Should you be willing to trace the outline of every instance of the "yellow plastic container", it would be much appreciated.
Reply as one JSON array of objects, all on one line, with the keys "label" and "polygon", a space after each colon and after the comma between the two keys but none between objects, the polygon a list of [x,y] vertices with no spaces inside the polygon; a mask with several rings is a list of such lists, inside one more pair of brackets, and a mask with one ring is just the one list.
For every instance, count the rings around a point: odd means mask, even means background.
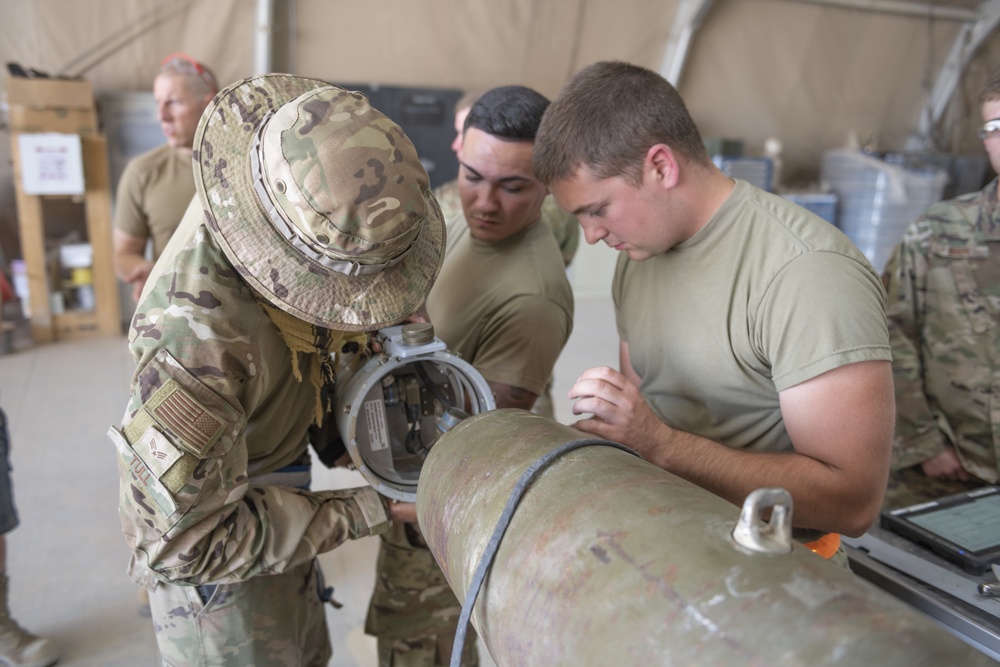
[{"label": "yellow plastic container", "polygon": [[92,284],[93,280],[92,269],[89,267],[72,268],[70,273],[71,277],[71,282],[75,285],[79,286]]}]

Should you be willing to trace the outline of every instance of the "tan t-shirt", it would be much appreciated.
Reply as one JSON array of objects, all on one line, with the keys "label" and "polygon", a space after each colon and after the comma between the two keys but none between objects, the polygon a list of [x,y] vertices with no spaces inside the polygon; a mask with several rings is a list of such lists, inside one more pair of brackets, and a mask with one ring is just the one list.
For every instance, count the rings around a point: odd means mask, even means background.
[{"label": "tan t-shirt", "polygon": [[639,263],[620,256],[613,287],[619,335],[628,342],[631,364],[641,379],[641,392],[662,420],[674,427],[732,446],[761,451],[787,451],[793,448],[781,417],[777,393],[840,366],[867,360],[892,361],[885,315],[885,294],[877,274],[857,248],[834,226],[788,201],[739,181],[717,214],[694,237],[660,255]]},{"label": "tan t-shirt", "polygon": [[146,239],[153,238],[153,260],[159,257],[181,220],[196,191],[193,174],[192,158],[165,144],[134,158],[126,166],[119,183],[116,197],[114,223],[116,227],[135,237]]},{"label": "tan t-shirt", "polygon": [[438,337],[479,371],[486,380],[522,388],[540,395],[572,328],[573,299],[557,243],[547,227],[537,222],[521,232],[499,243],[491,244],[472,239],[463,215],[448,220],[446,254],[441,272],[428,297],[427,310]]}]

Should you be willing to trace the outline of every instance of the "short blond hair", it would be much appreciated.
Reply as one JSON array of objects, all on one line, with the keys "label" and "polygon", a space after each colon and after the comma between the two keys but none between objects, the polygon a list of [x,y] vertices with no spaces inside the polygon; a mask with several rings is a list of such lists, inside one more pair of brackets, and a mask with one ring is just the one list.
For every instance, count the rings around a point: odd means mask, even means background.
[{"label": "short blond hair", "polygon": [[218,82],[213,72],[204,64],[185,54],[177,52],[167,56],[161,61],[160,74],[170,74],[184,78],[188,89],[192,94],[214,96],[219,90]]}]

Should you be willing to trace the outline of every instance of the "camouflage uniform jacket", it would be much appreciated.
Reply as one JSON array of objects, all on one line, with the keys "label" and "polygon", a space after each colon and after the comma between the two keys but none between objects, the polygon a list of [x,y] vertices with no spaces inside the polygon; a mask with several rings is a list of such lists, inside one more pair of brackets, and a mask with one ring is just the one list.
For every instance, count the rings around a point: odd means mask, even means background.
[{"label": "camouflage uniform jacket", "polygon": [[120,512],[124,535],[133,551],[133,579],[150,583],[149,572],[157,579],[179,584],[231,583],[259,575],[283,572],[347,541],[388,528],[386,509],[373,489],[311,492],[273,483],[262,476],[295,462],[307,451],[307,429],[312,420],[317,394],[307,375],[301,383],[293,375],[290,350],[206,228],[202,212],[193,204],[154,270],[136,312],[130,333],[130,348],[137,365],[123,427],[108,432],[116,447],[121,481]]},{"label": "camouflage uniform jacket", "polygon": [[986,482],[998,481],[998,449],[1000,445],[1000,242],[1000,208],[997,197],[998,182],[996,178],[983,190],[933,205],[911,225],[890,260],[883,277],[888,293],[887,311],[892,348],[897,417],[892,466],[899,470],[925,461],[953,445],[965,469]]}]

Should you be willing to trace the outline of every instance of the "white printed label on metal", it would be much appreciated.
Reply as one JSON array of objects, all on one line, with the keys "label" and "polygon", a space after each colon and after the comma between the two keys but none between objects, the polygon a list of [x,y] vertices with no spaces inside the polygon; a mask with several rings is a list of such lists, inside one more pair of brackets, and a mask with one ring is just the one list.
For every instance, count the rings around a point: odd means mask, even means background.
[{"label": "white printed label on metal", "polygon": [[388,432],[384,403],[380,400],[372,400],[365,402],[364,407],[370,445],[371,451],[379,451],[389,447]]}]

